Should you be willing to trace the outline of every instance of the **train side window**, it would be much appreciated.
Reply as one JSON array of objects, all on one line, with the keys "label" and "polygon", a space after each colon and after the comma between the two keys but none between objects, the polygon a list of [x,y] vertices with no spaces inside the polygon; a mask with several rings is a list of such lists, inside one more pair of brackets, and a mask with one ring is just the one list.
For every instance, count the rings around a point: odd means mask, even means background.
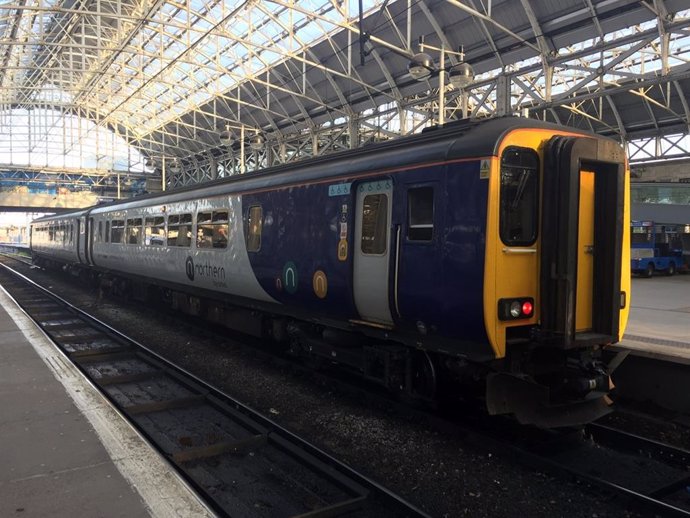
[{"label": "train side window", "polygon": [[373,194],[365,196],[362,206],[363,215],[362,224],[361,253],[366,254],[379,255],[385,253],[387,248],[388,206],[388,196],[385,194]]},{"label": "train side window", "polygon": [[433,223],[434,209],[434,191],[433,187],[421,187],[408,189],[408,224],[407,239],[417,241],[431,241],[433,237],[433,233],[434,227]]},{"label": "train side window", "polygon": [[246,244],[248,252],[257,252],[261,249],[262,229],[263,222],[262,211],[262,207],[258,205],[250,207],[248,212]]},{"label": "train side window", "polygon": [[127,244],[132,244],[137,245],[141,243],[141,234],[142,218],[134,218],[132,219],[127,219],[127,227],[126,232],[127,236],[126,241]]},{"label": "train side window", "polygon": [[192,214],[183,214],[181,215],[171,215],[168,219],[168,246],[189,247],[191,243],[192,227]]},{"label": "train side window", "polygon": [[509,147],[503,153],[501,159],[500,182],[500,211],[499,224],[501,240],[507,245],[516,246],[527,246],[533,244],[537,238],[538,220],[539,182],[539,159],[537,154],[533,149],[514,147]]},{"label": "train side window", "polygon": [[111,224],[111,243],[124,243],[124,220],[113,220]]},{"label": "train side window", "polygon": [[179,215],[171,215],[168,217],[167,236],[167,246],[177,246],[177,238],[179,230]]},{"label": "train side window", "polygon": [[212,218],[212,212],[197,213],[197,233],[196,244],[197,248],[212,248],[213,232],[213,225],[211,224]]},{"label": "train side window", "polygon": [[197,214],[197,248],[227,248],[228,238],[228,210],[218,210],[217,211],[201,213]]},{"label": "train side window", "polygon": [[99,220],[98,224],[97,237],[96,241],[98,242],[102,242],[103,240],[103,222]]},{"label": "train side window", "polygon": [[106,221],[105,226],[105,242],[108,243],[110,242],[110,221]]},{"label": "train side window", "polygon": [[144,241],[146,246],[165,246],[166,244],[165,221],[163,216],[158,216],[154,217],[149,217],[145,219],[145,230]]}]

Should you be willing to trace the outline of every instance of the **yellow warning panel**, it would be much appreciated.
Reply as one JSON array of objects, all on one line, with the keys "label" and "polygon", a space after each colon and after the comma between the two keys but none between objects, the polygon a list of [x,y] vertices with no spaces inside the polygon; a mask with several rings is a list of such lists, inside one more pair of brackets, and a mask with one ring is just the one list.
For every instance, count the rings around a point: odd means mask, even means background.
[{"label": "yellow warning panel", "polygon": [[592,315],[594,267],[594,172],[580,171],[580,178],[579,217],[578,240],[576,310],[576,332],[592,330]]}]

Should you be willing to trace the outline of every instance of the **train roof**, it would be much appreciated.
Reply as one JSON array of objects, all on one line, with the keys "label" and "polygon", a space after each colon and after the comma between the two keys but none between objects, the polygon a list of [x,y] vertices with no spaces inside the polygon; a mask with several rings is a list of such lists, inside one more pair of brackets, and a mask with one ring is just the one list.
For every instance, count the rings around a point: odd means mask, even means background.
[{"label": "train roof", "polygon": [[[355,175],[362,172],[376,170],[384,171],[393,167],[495,155],[504,135],[516,128],[540,128],[571,132],[597,138],[606,138],[594,134],[532,119],[515,117],[504,117],[481,120],[464,120],[429,128],[418,134],[328,155],[271,167],[258,172],[232,176],[194,185],[95,206],[86,210],[95,213],[189,200],[191,192],[196,197],[209,197],[249,190],[258,190],[348,174]],[[58,219],[54,216],[34,220]],[[73,216],[77,213],[70,213],[62,216]]]},{"label": "train roof", "polygon": [[87,213],[92,208],[86,208],[73,211],[56,214],[43,216],[34,220],[32,220],[31,224],[43,222],[67,220],[77,218]]}]

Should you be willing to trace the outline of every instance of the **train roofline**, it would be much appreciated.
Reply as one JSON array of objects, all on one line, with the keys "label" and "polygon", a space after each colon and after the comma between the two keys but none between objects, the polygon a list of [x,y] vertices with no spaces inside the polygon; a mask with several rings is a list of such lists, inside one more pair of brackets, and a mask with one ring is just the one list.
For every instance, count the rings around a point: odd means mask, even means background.
[{"label": "train roofline", "polygon": [[[119,200],[53,216],[44,216],[31,223],[84,216],[92,213],[149,206],[153,200],[159,200],[161,204],[187,200],[189,192],[202,197],[210,197],[249,190],[262,190],[311,180],[342,176],[344,171],[340,165],[349,161],[348,177],[379,168],[385,175],[385,169],[399,164],[412,165],[497,155],[499,146],[505,135],[517,128],[524,129],[536,128],[563,131],[601,139],[612,139],[589,132],[533,119],[511,116],[481,120],[473,119],[456,121],[440,126],[430,127],[417,134],[327,155],[275,166],[246,174],[232,176],[170,190]],[[373,159],[385,162],[379,167]],[[396,164],[389,163],[392,155]],[[425,143],[434,145],[421,148]],[[219,190],[219,186],[229,188]],[[286,174],[290,172],[301,174]]]}]

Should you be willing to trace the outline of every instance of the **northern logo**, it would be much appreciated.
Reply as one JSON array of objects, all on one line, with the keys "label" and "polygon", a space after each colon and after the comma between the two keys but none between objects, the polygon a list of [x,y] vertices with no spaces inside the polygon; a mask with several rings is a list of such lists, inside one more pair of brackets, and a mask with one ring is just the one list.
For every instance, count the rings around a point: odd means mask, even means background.
[{"label": "northern logo", "polygon": [[188,257],[186,260],[186,264],[185,266],[186,270],[186,274],[189,279],[189,280],[193,281],[195,276],[194,263],[192,257]]},{"label": "northern logo", "polygon": [[226,277],[225,271],[223,267],[214,266],[210,263],[202,264],[195,264],[193,258],[190,256],[186,258],[185,267],[186,275],[190,281],[194,281],[196,277],[202,278],[210,278],[214,283],[219,282],[224,282]]}]

